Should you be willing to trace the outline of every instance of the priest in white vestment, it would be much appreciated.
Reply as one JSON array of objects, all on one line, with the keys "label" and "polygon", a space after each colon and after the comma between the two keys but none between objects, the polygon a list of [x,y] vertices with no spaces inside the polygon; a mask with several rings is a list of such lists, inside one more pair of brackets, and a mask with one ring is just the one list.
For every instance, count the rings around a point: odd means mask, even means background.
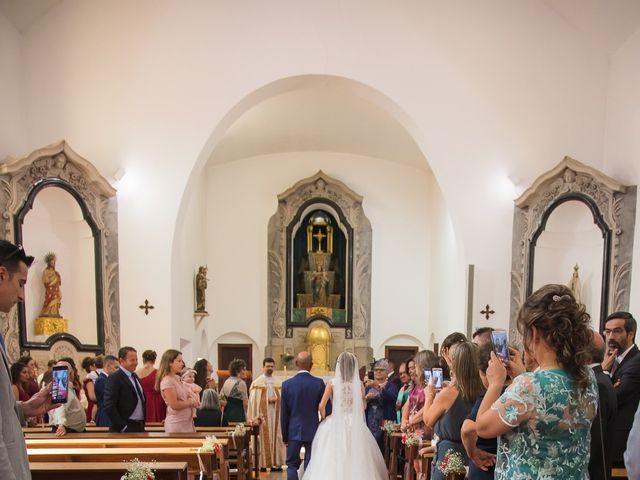
[{"label": "priest in white vestment", "polygon": [[261,419],[260,434],[260,465],[262,472],[269,468],[273,470],[281,470],[286,458],[286,451],[282,441],[280,422],[280,404],[281,382],[273,377],[276,362],[271,358],[264,358],[263,363],[263,374],[252,381],[249,397],[248,420],[253,421]]}]

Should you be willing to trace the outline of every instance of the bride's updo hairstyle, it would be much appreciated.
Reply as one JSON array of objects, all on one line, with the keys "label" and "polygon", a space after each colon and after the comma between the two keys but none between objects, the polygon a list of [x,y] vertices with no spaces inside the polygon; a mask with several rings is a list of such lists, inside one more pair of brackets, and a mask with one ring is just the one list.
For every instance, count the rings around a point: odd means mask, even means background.
[{"label": "bride's updo hairstyle", "polygon": [[350,352],[345,351],[340,354],[337,361],[339,368],[340,377],[343,382],[348,382],[352,380],[356,372],[357,362],[355,355]]},{"label": "bride's updo hairstyle", "polygon": [[535,327],[541,336],[552,350],[556,353],[558,363],[565,369],[576,387],[583,391],[588,387],[589,379],[585,366],[588,360],[587,349],[591,340],[589,329],[590,316],[586,312],[584,305],[577,303],[571,290],[564,285],[550,284],[542,287],[527,298],[518,315],[517,322],[518,331],[522,335],[525,346],[531,353],[532,327]]}]

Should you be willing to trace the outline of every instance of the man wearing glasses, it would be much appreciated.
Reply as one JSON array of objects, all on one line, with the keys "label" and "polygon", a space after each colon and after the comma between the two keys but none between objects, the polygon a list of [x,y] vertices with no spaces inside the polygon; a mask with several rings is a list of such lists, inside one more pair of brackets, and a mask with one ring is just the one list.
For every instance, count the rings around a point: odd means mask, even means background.
[{"label": "man wearing glasses", "polygon": [[610,374],[616,394],[618,405],[617,415],[614,421],[614,441],[612,453],[614,467],[624,467],[623,456],[635,414],[640,401],[640,353],[638,348],[635,344],[635,336],[637,329],[637,322],[629,312],[616,312],[609,315],[605,323],[604,333],[607,343],[608,351],[602,364],[602,368]]},{"label": "man wearing glasses", "polygon": [[[11,389],[10,364],[6,355],[3,339],[0,337],[0,456],[0,480],[22,480],[31,478],[24,438],[21,428],[21,424],[26,425],[25,418],[42,414],[59,405],[52,405],[48,386],[39,391],[28,402],[15,402]],[[17,303],[24,301],[24,287],[27,281],[28,269],[33,261],[33,257],[27,256],[22,248],[4,240],[0,240],[0,312],[8,314]]]}]

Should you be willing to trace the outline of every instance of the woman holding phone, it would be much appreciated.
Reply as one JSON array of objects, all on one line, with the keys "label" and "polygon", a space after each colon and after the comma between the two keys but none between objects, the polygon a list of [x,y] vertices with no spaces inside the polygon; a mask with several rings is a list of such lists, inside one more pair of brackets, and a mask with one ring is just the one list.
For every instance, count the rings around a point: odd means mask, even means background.
[{"label": "woman holding phone", "polygon": [[550,478],[579,479],[588,478],[589,438],[591,425],[597,409],[598,391],[594,373],[587,366],[587,348],[592,340],[589,328],[590,318],[583,305],[577,303],[570,289],[563,285],[546,285],[535,292],[526,300],[518,315],[517,326],[527,350],[540,366],[536,371],[523,373],[514,378],[513,382],[501,395],[501,389],[508,371],[493,351],[487,372],[488,387],[476,421],[476,433],[484,438],[499,437],[494,477],[499,479],[520,478]]},{"label": "woman holding phone", "polygon": [[68,371],[68,381],[66,386],[67,394],[67,400],[61,407],[49,411],[49,419],[52,430],[58,436],[63,436],[69,433],[80,433],[85,431],[86,425],[86,413],[74,389],[68,387],[74,384],[75,380],[75,371],[70,363],[64,361],[60,361],[53,367],[66,367]]},{"label": "woman holding phone", "polygon": [[425,401],[423,420],[426,428],[433,431],[438,437],[434,458],[431,479],[436,480],[444,480],[446,476],[435,466],[442,462],[448,450],[452,450],[461,454],[466,464],[468,460],[460,435],[462,425],[474,405],[476,398],[483,388],[478,370],[478,362],[476,346],[470,342],[464,341],[453,344],[448,351],[451,367],[452,381],[439,392],[437,396],[434,380],[430,381],[424,389]]}]

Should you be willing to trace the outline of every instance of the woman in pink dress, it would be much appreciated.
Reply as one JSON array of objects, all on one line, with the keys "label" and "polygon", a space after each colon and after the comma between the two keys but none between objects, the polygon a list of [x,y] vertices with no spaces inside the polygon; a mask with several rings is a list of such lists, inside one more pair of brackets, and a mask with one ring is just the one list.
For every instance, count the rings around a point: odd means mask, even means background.
[{"label": "woman in pink dress", "polygon": [[139,377],[142,388],[146,398],[146,422],[164,422],[166,414],[166,405],[159,391],[156,390],[157,369],[153,368],[157,357],[156,351],[151,350],[145,350],[142,355],[143,365],[136,373]]},{"label": "woman in pink dress", "polygon": [[156,381],[156,389],[160,391],[167,406],[167,412],[164,425],[165,431],[170,433],[181,432],[195,432],[195,428],[193,422],[192,409],[199,407],[199,400],[193,397],[189,388],[183,384],[178,374],[184,369],[184,364],[181,352],[171,349],[165,352],[161,359]]}]

